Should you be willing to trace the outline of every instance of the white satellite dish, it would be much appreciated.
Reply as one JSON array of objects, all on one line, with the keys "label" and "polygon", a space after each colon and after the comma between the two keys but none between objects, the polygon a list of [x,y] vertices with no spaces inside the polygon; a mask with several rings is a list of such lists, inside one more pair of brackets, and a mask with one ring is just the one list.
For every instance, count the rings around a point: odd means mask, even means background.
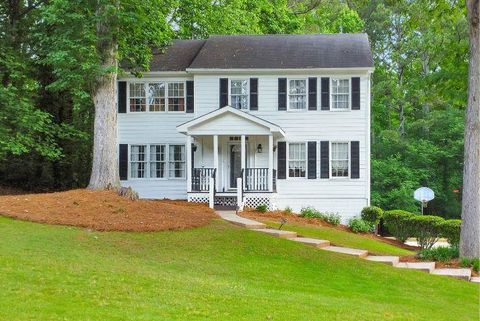
[{"label": "white satellite dish", "polygon": [[422,215],[424,207],[427,207],[427,202],[433,200],[434,198],[434,192],[430,188],[424,187],[422,187],[415,190],[414,194],[414,198],[422,203]]}]

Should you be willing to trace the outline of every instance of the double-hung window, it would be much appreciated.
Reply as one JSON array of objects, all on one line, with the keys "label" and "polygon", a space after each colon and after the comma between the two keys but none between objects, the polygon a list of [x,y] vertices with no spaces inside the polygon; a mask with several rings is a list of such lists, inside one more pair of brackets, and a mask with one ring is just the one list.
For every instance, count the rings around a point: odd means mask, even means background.
[{"label": "double-hung window", "polygon": [[146,152],[147,145],[131,145],[130,156],[130,176],[133,178],[146,178],[146,165],[147,161],[146,156]]},{"label": "double-hung window", "polygon": [[289,153],[288,167],[289,177],[306,177],[306,170],[307,166],[306,155],[306,147],[305,143],[289,143],[289,150],[288,155]]},{"label": "double-hung window", "polygon": [[130,112],[145,112],[146,110],[146,101],[145,84],[143,83],[130,83],[129,87],[130,107]]},{"label": "double-hung window", "polygon": [[249,81],[245,79],[237,79],[235,80],[231,80],[230,85],[230,103],[232,107],[239,109],[248,109],[248,89]]},{"label": "double-hung window", "polygon": [[350,79],[338,79],[332,78],[332,110],[349,110],[350,92]]},{"label": "double-hung window", "polygon": [[150,145],[150,178],[166,178],[166,145]]},{"label": "double-hung window", "polygon": [[169,177],[172,178],[185,178],[185,169],[186,165],[185,158],[185,145],[169,145],[169,172],[170,170]]},{"label": "double-hung window", "polygon": [[185,104],[184,83],[182,82],[176,82],[172,83],[168,83],[168,111],[184,111],[185,109]]},{"label": "double-hung window", "polygon": [[129,112],[185,112],[185,82],[131,82],[129,85]]},{"label": "double-hung window", "polygon": [[149,111],[153,112],[164,111],[165,111],[166,100],[165,99],[165,83],[161,82],[157,82],[159,83],[149,83],[148,86],[148,97]]},{"label": "double-hung window", "polygon": [[307,106],[307,89],[306,79],[290,79],[289,82],[288,99],[289,97],[289,110],[305,110]]},{"label": "double-hung window", "polygon": [[349,142],[332,142],[331,147],[331,171],[332,177],[349,177]]}]

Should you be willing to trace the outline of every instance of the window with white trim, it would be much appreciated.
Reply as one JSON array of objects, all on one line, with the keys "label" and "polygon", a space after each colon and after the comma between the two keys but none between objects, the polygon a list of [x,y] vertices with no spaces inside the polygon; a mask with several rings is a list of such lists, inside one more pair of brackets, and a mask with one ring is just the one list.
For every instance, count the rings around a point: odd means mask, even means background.
[{"label": "window with white trim", "polygon": [[349,142],[331,142],[331,167],[332,177],[349,177]]},{"label": "window with white trim", "polygon": [[306,79],[289,79],[289,93],[288,97],[289,101],[289,110],[301,110],[306,109],[307,105],[307,94],[306,85],[307,87]]},{"label": "window with white trim", "polygon": [[165,95],[165,83],[163,82],[157,82],[155,83],[149,83],[148,86],[148,99],[149,111],[154,112],[165,111],[166,100]]},{"label": "window with white trim", "polygon": [[146,145],[131,145],[130,150],[130,174],[131,178],[146,178],[146,166],[147,162],[146,155]]},{"label": "window with white trim", "polygon": [[185,92],[184,88],[185,84],[182,82],[171,82],[173,83],[168,83],[168,111],[185,111]]},{"label": "window with white trim", "polygon": [[350,91],[350,79],[346,78],[347,79],[338,79],[332,78],[332,109],[345,110],[349,109]]},{"label": "window with white trim", "polygon": [[145,83],[134,82],[129,84],[129,96],[130,112],[145,112],[146,110],[146,102]]},{"label": "window with white trim", "polygon": [[169,178],[185,178],[185,169],[186,165],[185,158],[185,145],[169,145]]},{"label": "window with white trim", "polygon": [[288,163],[288,167],[289,177],[306,177],[307,160],[306,157],[306,147],[305,143],[289,143],[288,150],[289,150],[288,154],[289,156]]},{"label": "window with white trim", "polygon": [[166,178],[166,145],[150,145],[150,178]]},{"label": "window with white trim", "polygon": [[230,83],[230,103],[232,107],[239,109],[249,109],[248,102],[248,91],[249,81],[245,79],[233,79]]}]

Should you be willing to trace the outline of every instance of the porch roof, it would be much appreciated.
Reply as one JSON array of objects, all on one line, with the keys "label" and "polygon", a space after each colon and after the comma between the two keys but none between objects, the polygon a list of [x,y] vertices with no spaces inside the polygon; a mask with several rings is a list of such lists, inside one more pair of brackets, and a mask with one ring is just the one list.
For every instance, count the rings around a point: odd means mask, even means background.
[{"label": "porch roof", "polygon": [[178,126],[177,127],[178,132],[190,135],[267,135],[271,133],[284,138],[285,133],[281,127],[273,123],[251,114],[229,106],[223,107],[189,121]]}]

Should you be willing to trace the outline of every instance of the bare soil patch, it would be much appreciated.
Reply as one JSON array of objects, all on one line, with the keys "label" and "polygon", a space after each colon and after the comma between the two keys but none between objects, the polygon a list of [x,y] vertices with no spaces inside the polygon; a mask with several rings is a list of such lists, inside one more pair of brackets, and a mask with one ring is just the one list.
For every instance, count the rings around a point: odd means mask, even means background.
[{"label": "bare soil patch", "polygon": [[[318,226],[334,228],[349,233],[353,233],[347,226],[340,224],[336,226],[330,224],[320,219],[316,218],[304,218],[292,213],[287,213],[283,211],[272,211],[264,213],[259,212],[255,210],[247,209],[239,214],[247,218],[255,219],[261,221],[275,221],[280,222],[281,219],[285,219],[289,222],[293,222],[301,224],[308,226],[318,227]],[[399,241],[386,238],[372,234],[366,233],[360,233],[362,236],[376,240],[386,243],[409,250],[414,251],[420,250],[418,247],[411,246],[404,244]]]},{"label": "bare soil patch", "polygon": [[0,214],[6,216],[18,219],[51,224],[77,226],[102,231],[152,231],[175,230],[197,227],[208,224],[217,215],[208,206],[184,201],[160,200],[143,200],[131,201],[118,195],[113,191],[95,191],[83,189],[79,189],[63,192],[0,196]]}]

